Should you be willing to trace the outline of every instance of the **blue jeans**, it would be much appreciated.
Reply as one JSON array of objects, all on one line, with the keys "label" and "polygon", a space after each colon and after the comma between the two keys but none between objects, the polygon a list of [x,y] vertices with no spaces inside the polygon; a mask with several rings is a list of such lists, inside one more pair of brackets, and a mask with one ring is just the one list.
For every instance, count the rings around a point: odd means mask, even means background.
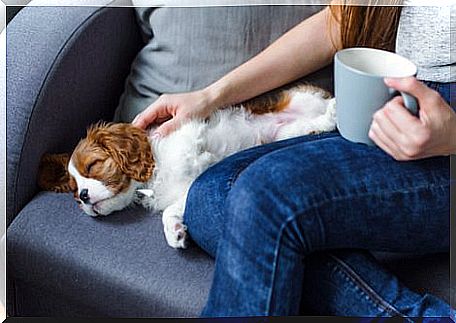
[{"label": "blue jeans", "polygon": [[348,142],[335,133],[305,136],[253,148],[233,155],[207,170],[194,182],[189,193],[184,218],[191,236],[203,249],[216,258],[214,280],[202,316],[298,315],[301,301],[316,314],[348,316],[401,316],[405,317],[450,316],[449,304],[431,295],[420,295],[406,288],[390,273],[382,268],[368,251],[412,252],[421,253],[444,252],[449,250],[449,230],[450,178],[448,157],[439,157],[407,162],[397,162],[378,148]]}]

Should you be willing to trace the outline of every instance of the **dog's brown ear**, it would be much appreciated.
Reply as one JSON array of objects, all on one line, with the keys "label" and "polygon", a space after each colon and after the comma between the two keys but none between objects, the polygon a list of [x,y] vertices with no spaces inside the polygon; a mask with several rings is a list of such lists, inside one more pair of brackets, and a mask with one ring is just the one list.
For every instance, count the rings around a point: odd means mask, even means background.
[{"label": "dog's brown ear", "polygon": [[61,154],[44,154],[41,159],[38,172],[38,177],[37,179],[38,185],[42,190],[58,192],[58,193],[71,192],[74,190],[71,184],[70,177],[68,171],[69,154],[65,153]]},{"label": "dog's brown ear", "polygon": [[109,154],[118,165],[124,174],[137,181],[141,182],[145,182],[151,178],[154,165],[154,161],[152,156],[151,147],[147,137],[147,133],[143,130],[137,128],[129,124],[121,123],[115,124],[99,124],[94,126],[89,129],[87,138],[96,142],[100,145],[105,152]]}]

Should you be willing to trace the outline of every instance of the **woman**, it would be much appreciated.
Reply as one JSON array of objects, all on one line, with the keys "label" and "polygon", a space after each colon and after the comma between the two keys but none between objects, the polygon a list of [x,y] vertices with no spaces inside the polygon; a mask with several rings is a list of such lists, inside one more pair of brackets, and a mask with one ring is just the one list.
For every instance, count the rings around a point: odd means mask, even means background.
[{"label": "woman", "polygon": [[143,129],[153,122],[163,123],[155,132],[155,136],[166,136],[188,118],[207,116],[218,107],[240,102],[292,81],[329,64],[338,48],[366,46],[393,50],[397,36],[397,51],[415,61],[419,68],[418,78],[428,81],[427,86],[414,78],[385,80],[388,86],[414,95],[419,101],[420,117],[413,117],[406,111],[401,98],[394,98],[375,114],[369,135],[378,147],[354,144],[342,139],[338,133],[306,136],[253,148],[231,156],[208,170],[197,179],[190,190],[184,217],[190,234],[197,243],[216,259],[214,279],[202,316],[298,315],[301,304],[316,314],[362,316],[450,316],[450,307],[443,301],[430,295],[420,295],[408,289],[380,266],[367,250],[401,252],[441,252],[449,249],[449,154],[456,153],[456,115],[450,106],[450,89],[456,80],[450,69],[451,64],[449,33],[443,32],[445,22],[439,9],[413,7],[387,7],[331,6],[304,21],[285,34],[264,51],[206,88],[195,92],[162,96],[132,122]]}]

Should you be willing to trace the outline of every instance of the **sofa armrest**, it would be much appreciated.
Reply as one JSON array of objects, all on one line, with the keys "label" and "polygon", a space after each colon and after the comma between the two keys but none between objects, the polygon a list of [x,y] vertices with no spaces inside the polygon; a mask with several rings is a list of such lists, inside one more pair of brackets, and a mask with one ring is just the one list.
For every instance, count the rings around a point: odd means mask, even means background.
[{"label": "sofa armrest", "polygon": [[7,90],[6,94],[7,112],[7,226],[11,223],[15,216],[36,193],[36,178],[39,161],[43,153],[71,152],[78,140],[84,135],[87,125],[99,120],[111,120],[121,93],[133,59],[143,44],[133,8],[95,7],[29,7],[23,8],[15,17],[6,28],[7,46]]}]

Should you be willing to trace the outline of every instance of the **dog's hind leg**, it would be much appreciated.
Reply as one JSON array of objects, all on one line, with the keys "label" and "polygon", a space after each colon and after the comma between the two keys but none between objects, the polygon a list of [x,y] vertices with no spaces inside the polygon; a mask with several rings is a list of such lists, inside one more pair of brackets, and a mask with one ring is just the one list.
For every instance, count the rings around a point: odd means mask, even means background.
[{"label": "dog's hind leg", "polygon": [[333,131],[336,126],[336,117],[335,98],[327,100],[327,105],[325,113],[314,118],[310,120],[306,118],[304,119],[300,118],[288,124],[281,126],[276,136],[275,140],[282,140],[304,135]]}]

